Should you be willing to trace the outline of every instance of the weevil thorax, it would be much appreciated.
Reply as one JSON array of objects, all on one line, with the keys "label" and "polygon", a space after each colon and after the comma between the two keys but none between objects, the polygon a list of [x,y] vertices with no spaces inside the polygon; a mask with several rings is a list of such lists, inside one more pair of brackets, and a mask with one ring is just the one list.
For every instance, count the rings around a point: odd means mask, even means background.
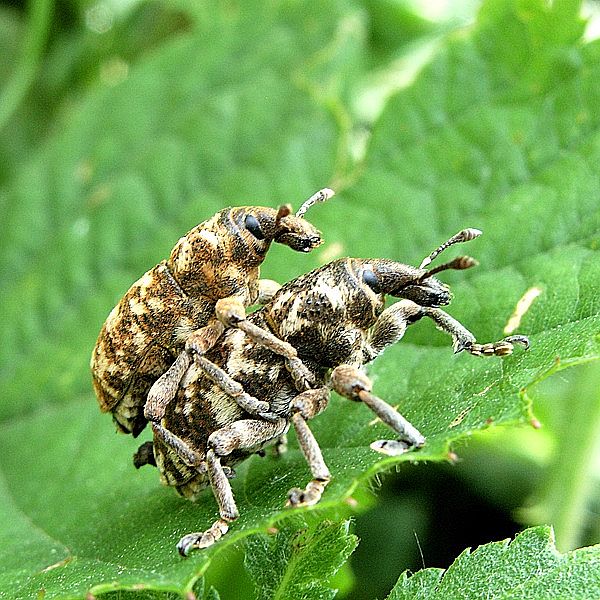
[{"label": "weevil thorax", "polygon": [[302,276],[283,286],[262,312],[269,326],[276,335],[292,344],[302,358],[314,360],[324,367],[330,367],[352,359],[366,337],[368,330],[376,321],[384,306],[383,297],[362,283],[362,272],[368,265],[368,260],[363,264],[359,259],[339,259]]}]

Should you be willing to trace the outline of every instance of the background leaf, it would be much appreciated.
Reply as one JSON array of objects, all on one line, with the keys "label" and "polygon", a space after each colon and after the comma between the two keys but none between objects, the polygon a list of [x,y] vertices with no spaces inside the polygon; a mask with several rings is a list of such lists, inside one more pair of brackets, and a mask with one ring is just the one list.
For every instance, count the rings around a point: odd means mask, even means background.
[{"label": "background leaf", "polygon": [[[309,257],[274,248],[262,274],[283,281],[340,255],[388,257],[416,265],[439,242],[467,225],[486,232],[467,249],[482,262],[478,270],[444,275],[456,297],[449,310],[483,341],[500,338],[518,300],[533,286],[542,291],[522,319],[518,332],[530,335],[533,350],[501,360],[452,355],[448,340],[429,323],[418,323],[400,345],[389,350],[371,369],[377,394],[401,409],[428,438],[427,447],[403,457],[387,459],[369,450],[369,442],[390,434],[364,407],[335,397],[326,413],[311,424],[334,477],[316,513],[326,515],[375,474],[404,461],[445,461],[454,443],[493,424],[524,423],[532,418],[526,389],[562,367],[598,358],[600,210],[598,206],[600,135],[599,45],[582,42],[577,3],[505,2],[486,3],[473,30],[447,36],[413,85],[394,94],[375,123],[363,162],[356,163],[353,95],[380,54],[367,39],[369,12],[350,2],[203,4],[201,8],[164,13],[166,24],[180,23],[172,35],[158,33],[126,58],[111,53],[119,44],[97,49],[99,60],[86,80],[58,50],[57,45],[91,43],[60,38],[51,50],[57,91],[71,76],[79,92],[53,107],[55,120],[43,143],[18,161],[0,190],[3,219],[0,240],[1,302],[4,318],[0,323],[0,387],[6,400],[0,406],[0,517],[7,525],[2,531],[0,589],[13,598],[31,598],[44,589],[45,598],[81,598],[125,589],[180,594],[199,590],[202,576],[234,543],[295,514],[282,508],[287,490],[310,477],[294,443],[282,459],[252,457],[240,470],[233,486],[242,516],[222,543],[183,562],[173,550],[180,535],[211,523],[217,510],[209,491],[194,505],[161,488],[152,469],[133,472],[130,458],[140,441],[114,435],[109,417],[99,415],[88,376],[89,355],[104,317],[134,279],[166,255],[180,234],[227,204],[300,202],[321,186],[332,185],[339,195],[310,215],[329,243]],[[255,570],[259,546],[249,545],[248,566]],[[143,32],[143,8],[129,17]]]},{"label": "background leaf", "polygon": [[554,598],[588,599],[600,594],[600,546],[592,547],[561,555],[556,551],[551,529],[540,527],[526,530],[509,543],[509,540],[487,544],[476,549],[462,553],[446,571],[439,569],[425,569],[413,575],[403,574],[387,600],[402,600],[459,598],[465,600],[478,598],[497,599],[543,600]]}]

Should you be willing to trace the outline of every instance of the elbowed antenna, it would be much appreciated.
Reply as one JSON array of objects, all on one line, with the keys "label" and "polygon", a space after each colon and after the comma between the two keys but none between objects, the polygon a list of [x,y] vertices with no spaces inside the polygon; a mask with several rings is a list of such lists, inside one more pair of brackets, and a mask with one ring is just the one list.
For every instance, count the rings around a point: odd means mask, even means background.
[{"label": "elbowed antenna", "polygon": [[317,192],[303,203],[296,213],[295,217],[303,217],[310,207],[315,204],[326,201],[335,195],[334,191],[328,188],[323,188]]},{"label": "elbowed antenna", "polygon": [[[468,228],[463,230],[462,230],[450,238],[433,251],[430,255],[423,260],[419,268],[423,269],[428,265],[442,252],[449,247],[458,243],[470,241],[478,237],[482,234],[482,231],[474,228]],[[445,268],[458,268],[453,266]],[[439,272],[439,268],[434,272]],[[458,267],[461,268],[469,268],[467,267]]]},{"label": "elbowed antenna", "polygon": [[462,270],[477,266],[479,265],[479,262],[475,259],[469,256],[460,256],[453,259],[453,260],[438,266],[426,272],[418,281],[422,281],[430,277],[435,274],[445,270]]}]

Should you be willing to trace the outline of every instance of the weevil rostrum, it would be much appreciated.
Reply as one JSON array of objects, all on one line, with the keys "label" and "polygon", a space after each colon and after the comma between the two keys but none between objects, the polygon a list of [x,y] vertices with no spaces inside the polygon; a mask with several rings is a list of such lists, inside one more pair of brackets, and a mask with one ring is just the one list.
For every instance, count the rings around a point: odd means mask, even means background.
[{"label": "weevil rostrum", "polygon": [[[450,302],[450,289],[432,275],[447,269],[466,269],[478,263],[465,255],[432,269],[424,269],[438,254],[451,245],[472,239],[482,232],[467,228],[455,235],[429,255],[418,268],[390,260],[346,258],[333,261],[284,285],[266,305],[247,317],[251,323],[292,345],[312,375],[313,383],[303,387],[290,376],[283,357],[270,352],[240,329],[228,329],[213,348],[202,356],[196,355],[184,374],[174,399],[161,414],[146,413],[152,423],[154,439],[146,444],[148,462],[158,466],[161,480],[187,498],[196,499],[203,488],[211,486],[219,507],[219,517],[207,530],[186,535],[178,543],[178,551],[185,556],[193,549],[208,547],[224,535],[239,514],[229,481],[235,464],[280,439],[292,425],[313,478],[304,488],[290,489],[287,501],[288,506],[312,505],[318,502],[331,476],[318,444],[306,423],[326,408],[332,388],[347,399],[363,402],[396,433],[393,439],[375,441],[370,445],[375,451],[395,455],[423,445],[426,440],[415,427],[383,400],[373,394],[370,380],[360,369],[402,338],[408,326],[425,317],[432,319],[437,326],[452,337],[454,350],[481,356],[503,356],[511,353],[515,344],[529,346],[526,336],[512,335],[494,343],[480,344],[466,328],[440,308]],[[248,396],[269,404],[269,411],[259,416],[251,415],[226,389],[241,385]],[[386,294],[401,299],[387,308],[383,307]]]},{"label": "weevil rostrum", "polygon": [[[308,252],[322,243],[320,232],[302,217],[309,207],[334,195],[327,187],[310,197],[293,216],[290,205],[283,205],[276,209],[257,206],[246,206],[223,209],[191,230],[177,242],[168,259],[161,262],[136,281],[110,313],[101,330],[91,357],[93,383],[101,410],[112,414],[118,430],[138,436],[148,423],[143,411],[148,403],[153,414],[160,413],[173,397],[183,373],[189,365],[193,354],[202,355],[213,346],[227,326],[242,328],[259,344],[284,357],[293,378],[301,382],[311,375],[298,358],[296,350],[267,331],[246,322],[245,307],[267,302],[280,286],[275,281],[259,279],[259,269],[272,242],[284,244],[297,251]],[[269,408],[267,402],[244,406],[250,414],[259,414]],[[239,390],[241,403],[248,396]]]}]

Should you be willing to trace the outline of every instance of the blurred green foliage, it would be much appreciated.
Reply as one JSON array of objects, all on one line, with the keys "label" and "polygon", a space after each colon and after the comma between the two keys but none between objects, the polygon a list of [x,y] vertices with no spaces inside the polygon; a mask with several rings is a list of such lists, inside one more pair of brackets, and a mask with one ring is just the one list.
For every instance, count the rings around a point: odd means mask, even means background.
[{"label": "blurred green foliage", "polygon": [[[386,596],[403,570],[447,566],[465,548],[514,535],[524,524],[553,524],[560,552],[600,541],[598,480],[600,282],[600,44],[586,39],[578,1],[490,0],[477,12],[469,1],[434,16],[428,3],[393,0],[284,2],[104,2],[32,0],[27,7],[1,5],[0,16],[0,301],[4,317],[0,322],[0,442],[1,594],[11,598],[84,598],[89,589],[100,598],[175,598],[192,592],[198,597],[325,597],[370,598]],[[216,508],[209,492],[194,506],[159,486],[154,471],[133,472],[129,458],[139,442],[112,435],[111,423],[97,411],[88,375],[89,354],[104,317],[133,280],[166,255],[178,236],[227,204],[299,202],[325,184],[338,191],[331,203],[311,210],[310,219],[324,232],[327,244],[307,257],[274,247],[262,275],[283,281],[340,255],[388,257],[415,264],[444,238],[467,225],[486,231],[469,249],[483,264],[473,272],[445,274],[456,295],[450,311],[484,341],[499,338],[520,297],[533,286],[541,291],[521,320],[519,331],[532,337],[532,350],[504,360],[452,356],[447,339],[429,324],[420,324],[372,366],[376,392],[407,415],[429,438],[424,450],[392,460],[369,451],[368,442],[390,434],[361,407],[335,397],[326,413],[311,424],[335,478],[319,508],[298,515],[282,509],[286,491],[309,476],[294,442],[283,460],[253,458],[241,468],[234,487],[243,516],[221,544],[182,562],[173,549],[178,536],[212,521]],[[397,586],[392,597],[426,597],[438,583],[440,571],[427,570]],[[461,580],[453,566],[442,582],[476,581],[496,545],[482,551],[483,568],[466,557]],[[510,547],[553,548],[547,530],[526,531]],[[599,559],[596,549],[564,556],[589,572]],[[409,461],[374,494],[367,491],[375,476]],[[543,429],[494,427],[531,422],[536,415]],[[572,584],[600,587],[573,569]],[[548,575],[543,593],[556,591],[557,581]],[[520,576],[527,577],[536,570],[525,561]],[[508,556],[497,572],[516,562]],[[447,464],[450,449],[460,462]]]}]

